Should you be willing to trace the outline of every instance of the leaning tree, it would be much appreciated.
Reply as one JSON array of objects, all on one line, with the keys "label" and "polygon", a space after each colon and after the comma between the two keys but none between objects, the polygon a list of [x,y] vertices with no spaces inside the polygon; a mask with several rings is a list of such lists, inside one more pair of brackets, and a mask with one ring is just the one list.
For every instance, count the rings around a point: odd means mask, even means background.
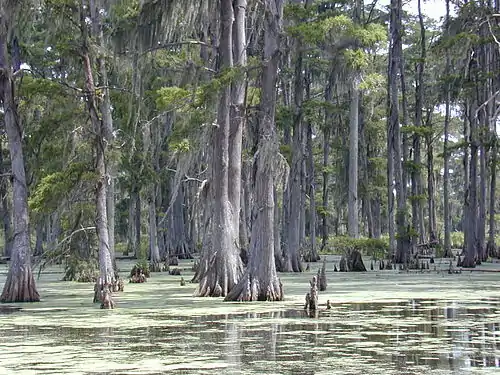
[{"label": "leaning tree", "polygon": [[0,99],[3,109],[3,120],[8,140],[12,170],[13,212],[13,244],[10,269],[7,278],[0,300],[2,302],[35,302],[40,300],[32,272],[30,254],[31,249],[29,231],[29,221],[27,195],[27,186],[23,148],[23,129],[17,110],[17,103],[15,93],[15,78],[21,74],[21,63],[19,57],[18,43],[12,43],[9,49],[8,44],[15,34],[13,29],[16,21],[15,16],[23,2],[16,0],[1,0],[0,5]]}]

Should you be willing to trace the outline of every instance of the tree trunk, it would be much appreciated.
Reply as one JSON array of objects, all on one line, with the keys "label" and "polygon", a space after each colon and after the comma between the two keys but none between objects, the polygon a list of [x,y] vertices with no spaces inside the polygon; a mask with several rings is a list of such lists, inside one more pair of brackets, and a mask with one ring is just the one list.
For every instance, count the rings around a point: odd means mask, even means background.
[{"label": "tree trunk", "polygon": [[[477,250],[477,260],[480,262],[485,261],[487,256],[485,243],[486,205],[487,180],[488,180],[486,163],[487,157],[487,151],[483,141],[480,141],[479,152],[479,189],[478,204],[479,208],[478,213],[476,234],[477,232],[477,242],[476,246]],[[481,128],[481,136],[489,130],[483,125]],[[485,122],[489,120],[485,119],[482,121]]]},{"label": "tree trunk", "polygon": [[225,300],[230,301],[266,301],[278,301],[283,299],[283,292],[281,283],[276,272],[274,256],[274,194],[275,156],[278,151],[274,122],[276,99],[276,85],[278,62],[279,41],[281,30],[281,23],[283,4],[283,0],[266,0],[265,24],[264,31],[264,54],[263,83],[261,105],[260,104],[261,115],[258,146],[257,167],[255,186],[256,206],[256,216],[253,224],[250,245],[250,256],[247,270],[238,284],[227,296]]},{"label": "tree trunk", "polygon": [[248,216],[248,211],[252,210],[250,209],[249,193],[250,185],[248,179],[250,178],[248,171],[248,163],[244,163],[243,166],[242,181],[241,198],[240,202],[241,206],[241,210],[239,226],[239,237],[240,253],[247,253],[249,249],[249,243]]},{"label": "tree trunk", "polygon": [[276,180],[275,185],[273,190],[274,210],[274,250],[275,264],[277,271],[282,272],[284,268],[284,260],[282,254],[281,238],[280,229],[280,208],[278,204],[278,194],[276,186]]},{"label": "tree trunk", "polygon": [[[212,165],[212,180],[210,185],[214,192],[214,198],[211,224],[212,228],[211,235],[211,247],[207,253],[208,257],[208,267],[201,277],[196,295],[217,297],[226,295],[240,280],[243,270],[241,259],[237,248],[235,235],[238,229],[233,227],[235,222],[232,217],[232,211],[229,199],[229,183],[228,178],[229,156],[230,120],[230,106],[231,88],[227,86],[221,89],[217,113],[217,127],[214,135]],[[220,13],[221,18],[220,27],[220,44],[219,49],[221,69],[231,68],[233,64],[232,40],[233,6],[231,0],[221,0]]]},{"label": "tree trunk", "polygon": [[359,91],[357,82],[357,77],[352,79],[351,92],[350,117],[349,138],[349,181],[348,204],[348,233],[351,238],[359,238],[358,205],[358,144],[359,122]]},{"label": "tree trunk", "polygon": [[184,213],[184,189],[181,185],[178,190],[171,213],[167,219],[166,244],[167,256],[176,256],[180,259],[188,259],[192,258],[189,250],[188,241],[186,233],[186,229]]},{"label": "tree trunk", "polygon": [[109,249],[108,222],[107,217],[107,190],[108,178],[106,170],[106,162],[105,157],[106,149],[105,130],[99,118],[96,101],[95,88],[90,57],[87,49],[82,56],[85,76],[85,87],[87,95],[86,105],[89,112],[94,135],[96,134],[95,140],[96,154],[96,173],[98,177],[95,194],[96,198],[96,225],[99,244],[99,266],[100,270],[99,277],[96,284],[94,301],[100,300],[100,293],[106,293],[114,282],[114,273],[112,261]]},{"label": "tree trunk", "polygon": [[[166,220],[162,220],[162,213],[168,209],[168,202],[165,196],[167,195],[165,185],[167,184],[163,181],[159,181],[157,188],[156,203],[157,227],[157,241],[159,254],[161,259],[168,259],[167,255],[166,244],[166,240],[167,224]],[[188,230],[188,226],[183,226],[183,233]]]},{"label": "tree trunk", "polygon": [[[99,264],[100,272],[95,288],[94,302],[98,301],[103,302],[101,299],[107,295],[110,300],[111,298],[110,292],[114,281],[114,274],[113,263],[110,252],[109,241],[107,206],[107,193],[109,177],[106,164],[107,136],[107,129],[104,123],[99,117],[95,83],[90,55],[89,36],[87,33],[87,20],[90,14],[90,20],[95,38],[100,39],[100,8],[91,2],[86,8],[82,3],[80,20],[83,44],[82,49],[83,70],[84,70],[85,81],[86,103],[90,118],[92,127],[92,132],[95,136],[96,173],[97,177],[96,190],[95,194],[96,198],[96,226],[99,245]],[[111,308],[115,305],[111,300],[105,307]],[[89,15],[84,13],[89,12]]]},{"label": "tree trunk", "polygon": [[[420,133],[417,129],[413,135],[413,165],[411,169],[412,209],[412,227],[413,225],[412,246],[414,250],[419,242],[425,243],[425,227],[423,221],[422,197],[423,193],[421,167],[422,169],[421,154],[421,138]],[[421,0],[418,0],[418,12],[420,27],[420,39],[421,49],[420,58],[417,64],[415,98],[415,128],[420,129],[423,125],[424,74],[426,54],[426,45],[425,28],[423,16],[421,8]]]},{"label": "tree trunk", "polygon": [[370,183],[370,172],[368,164],[369,154],[369,149],[365,133],[366,126],[363,108],[362,96],[360,93],[360,104],[359,133],[359,144],[360,150],[359,154],[361,170],[363,191],[364,191],[362,202],[364,214],[366,218],[365,232],[369,238],[375,238],[375,224],[372,203],[374,194],[371,192]]},{"label": "tree trunk", "polygon": [[156,197],[156,189],[154,185],[150,190],[150,193],[148,201],[149,230],[149,257],[151,268],[150,266],[151,271],[156,272],[161,271],[161,259],[158,244],[157,216]]},{"label": "tree trunk", "polygon": [[[451,257],[451,216],[450,209],[449,174],[449,165],[450,157],[448,149],[449,145],[449,129],[451,114],[451,101],[450,88],[447,86],[445,108],[444,133],[443,154],[444,164],[443,187],[444,221],[444,257]],[[450,0],[446,0],[446,32],[449,37],[450,6]],[[450,72],[450,53],[448,49],[446,51],[446,72]]]},{"label": "tree trunk", "polygon": [[[464,189],[463,203],[462,216],[462,228],[464,235],[463,253],[465,251],[467,240],[467,230],[465,229],[467,224],[467,216],[468,206],[469,192],[468,188],[469,186],[470,164],[469,155],[470,157],[469,146],[464,147],[463,163]],[[470,132],[469,113],[471,112],[472,108],[468,102],[469,101],[465,101],[464,105],[463,103],[465,113],[463,121],[463,133],[464,139],[467,145],[470,145]]]},{"label": "tree trunk", "polygon": [[496,201],[495,199],[496,195],[496,175],[497,153],[498,152],[496,130],[491,130],[492,144],[490,166],[490,189],[489,212],[489,230],[488,234],[487,255],[490,257],[497,257],[498,255],[497,249],[495,241],[496,227],[495,213],[496,213],[495,205]]},{"label": "tree trunk", "polygon": [[[140,232],[138,235],[137,230],[140,230],[140,204],[139,193],[136,187],[130,187],[129,200],[128,222],[127,241],[127,249],[125,255],[133,254],[136,257],[138,257],[140,253],[139,249],[140,243]],[[137,221],[139,221],[139,225],[137,225]],[[136,211],[139,207],[139,212]]]},{"label": "tree trunk", "polygon": [[299,260],[301,256],[301,251],[303,247],[306,237],[306,225],[307,217],[306,213],[307,199],[307,168],[306,163],[307,159],[306,152],[306,148],[307,126],[301,126],[301,151],[302,159],[300,165],[300,202],[299,206],[300,208],[299,231]]},{"label": "tree trunk", "polygon": [[[231,89],[230,125],[229,142],[229,198],[232,208],[232,213],[233,227],[236,231],[235,236],[239,248],[239,236],[241,208],[242,143],[242,137],[245,119],[245,82],[242,77],[233,82]],[[235,66],[242,67],[246,66],[246,12],[247,0],[234,0],[234,24],[232,28],[233,44],[232,52]]]},{"label": "tree trunk", "polygon": [[[3,255],[6,257],[11,257],[13,240],[12,242],[12,225],[11,212],[9,203],[8,188],[8,180],[7,176],[0,179],[0,215],[2,218],[3,229],[4,235],[4,250]],[[6,171],[4,163],[3,152],[3,145],[0,139],[0,174],[3,175]]]},{"label": "tree trunk", "polygon": [[401,134],[400,128],[398,87],[397,82],[397,73],[399,72],[401,84],[402,108],[402,126],[408,125],[408,117],[406,93],[405,71],[404,58],[402,46],[402,0],[391,0],[391,23],[393,26],[391,35],[392,41],[392,71],[391,78],[393,81],[391,87],[392,102],[391,109],[391,121],[393,125],[394,134],[395,180],[395,187],[397,199],[396,225],[397,227],[397,244],[396,263],[407,263],[409,254],[410,246],[409,232],[406,223],[407,209],[406,211],[407,188],[408,180],[405,166],[407,161],[408,146],[406,140],[406,136]]},{"label": "tree trunk", "polygon": [[476,263],[477,251],[477,232],[477,177],[478,155],[478,149],[479,147],[476,121],[474,108],[473,106],[469,112],[470,142],[469,184],[466,188],[467,192],[465,199],[465,205],[466,209],[465,214],[465,219],[464,234],[466,243],[465,244],[465,253],[462,262],[462,267],[474,267]]},{"label": "tree trunk", "polygon": [[[303,72],[303,56],[302,52],[298,52],[295,69],[295,77],[294,98],[295,110],[293,128],[292,153],[292,158],[289,183],[289,205],[287,229],[287,244],[285,258],[285,271],[290,272],[302,272],[302,267],[299,254],[302,228],[301,224],[302,212],[302,176],[303,156],[302,152],[303,148],[303,141],[302,120],[303,116],[302,109],[304,89],[303,84],[304,75]],[[300,42],[297,48],[300,49]]]},{"label": "tree trunk", "polygon": [[428,224],[428,230],[429,242],[434,242],[437,238],[436,229],[436,220],[435,197],[435,189],[434,166],[433,150],[432,133],[432,110],[428,109],[426,121],[426,126],[428,129],[426,136],[427,160],[427,194]]},{"label": "tree trunk", "polygon": [[[328,204],[329,174],[328,169],[330,166],[329,162],[330,148],[330,140],[332,115],[331,110],[327,108],[325,111],[325,126],[323,132],[324,137],[323,144],[323,162],[322,185],[322,250],[327,246],[329,232],[328,229]],[[331,102],[334,82],[335,78],[333,66],[331,69],[329,77],[325,90],[325,102]]]},{"label": "tree trunk", "polygon": [[13,77],[7,45],[10,26],[10,22],[13,22],[12,18],[13,9],[0,8],[0,100],[3,104],[3,119],[8,140],[12,172],[13,226],[14,233],[10,266],[5,284],[0,298],[0,302],[36,302],[40,300],[33,275],[31,265],[28,204],[27,197],[27,185],[22,141],[23,131],[17,109],[17,105],[15,97]]},{"label": "tree trunk", "polygon": [[43,255],[43,245],[44,229],[43,231],[44,225],[44,221],[40,217],[35,226],[35,245],[34,254],[35,256],[39,256]]},{"label": "tree trunk", "polygon": [[309,188],[308,190],[309,198],[309,226],[310,248],[310,252],[308,261],[315,262],[319,260],[320,258],[317,251],[316,240],[316,207],[315,194],[316,196],[315,177],[314,158],[313,151],[312,126],[311,122],[308,122],[307,135],[307,151],[308,157],[307,162],[308,178],[308,182],[307,184]]},{"label": "tree trunk", "polygon": [[[395,79],[397,79],[392,77],[394,69],[392,60],[393,50],[392,44],[394,43],[391,38],[391,44],[389,51],[388,68],[388,79],[387,104],[389,115],[388,114],[387,147],[387,180],[388,196],[387,211],[388,221],[389,243],[389,251],[395,258],[396,254],[396,241],[394,221],[394,210],[395,206],[394,191],[394,171],[395,157],[394,144],[396,141],[394,135],[394,124],[392,112],[391,112],[393,104],[393,86],[396,86]],[[395,10],[391,0],[391,37],[393,33],[393,14]],[[399,119],[396,117],[397,126],[399,126]],[[399,143],[395,143],[399,146]]]},{"label": "tree trunk", "polygon": [[[113,143],[113,122],[111,110],[111,103],[108,76],[105,60],[103,56],[99,56],[97,62],[100,73],[100,84],[102,87],[102,99],[100,109],[101,107],[103,133],[108,146]],[[106,173],[109,179],[109,182],[106,188],[106,199],[107,221],[109,240],[108,245],[110,254],[114,268],[116,269],[115,260],[115,204],[114,195],[115,193],[113,176],[114,172],[114,166],[112,160],[107,160],[106,167]],[[104,49],[103,42],[103,34],[101,22],[99,22],[100,32],[99,30],[101,47]]]}]

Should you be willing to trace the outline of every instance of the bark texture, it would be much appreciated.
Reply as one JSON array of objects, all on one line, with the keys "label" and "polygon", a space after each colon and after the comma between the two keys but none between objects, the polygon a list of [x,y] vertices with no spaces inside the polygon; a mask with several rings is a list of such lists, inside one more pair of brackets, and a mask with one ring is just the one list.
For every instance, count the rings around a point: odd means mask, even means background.
[{"label": "bark texture", "polygon": [[[212,166],[212,180],[210,186],[213,190],[214,198],[212,209],[211,222],[210,248],[206,250],[205,260],[207,268],[203,267],[203,261],[199,268],[203,270],[196,295],[217,297],[224,296],[237,284],[241,277],[243,271],[243,267],[237,246],[236,234],[238,233],[238,228],[234,228],[233,212],[229,194],[229,154],[231,89],[229,85],[221,89],[217,115],[217,125],[214,136]],[[234,12],[232,1],[228,0],[221,0],[220,7],[220,43],[219,50],[221,65],[221,69],[229,68],[233,66],[232,45],[232,33]]]},{"label": "bark texture", "polygon": [[[92,133],[95,134],[95,144],[96,166],[95,171],[97,175],[97,179],[95,192],[96,202],[96,224],[98,240],[99,258],[99,268],[100,272],[95,288],[98,293],[103,292],[111,287],[114,281],[114,272],[109,245],[108,219],[107,212],[107,190],[109,178],[108,179],[106,164],[106,151],[107,147],[106,134],[106,129],[99,115],[92,61],[90,55],[89,36],[87,35],[86,18],[90,16],[94,31],[94,27],[99,24],[98,16],[99,12],[92,6],[84,9],[82,5],[80,21],[81,25],[83,46],[81,54],[85,79],[86,106],[90,117],[92,128]],[[108,306],[114,306],[111,300]],[[86,14],[86,9],[91,13]]]},{"label": "bark texture", "polygon": [[[448,86],[447,89],[445,107],[444,134],[443,152],[444,166],[443,184],[444,214],[444,257],[449,257],[451,254],[451,226],[450,203],[450,190],[449,192],[450,178],[449,167],[450,157],[448,149],[449,145],[449,129],[451,114],[451,98],[450,89]],[[450,7],[450,0],[446,0],[446,32],[449,37]],[[450,71],[450,51],[446,49],[446,72]]]},{"label": "bark texture", "polygon": [[352,80],[351,93],[350,118],[349,139],[349,180],[348,203],[348,232],[350,237],[355,238],[359,238],[358,207],[358,140],[359,118],[359,91],[357,82],[357,76]]},{"label": "bark texture", "polygon": [[22,141],[23,131],[20,119],[18,115],[14,89],[14,73],[11,66],[8,50],[8,37],[14,21],[15,6],[16,2],[0,2],[0,101],[3,107],[5,128],[8,140],[12,172],[13,225],[13,244],[11,258],[11,263],[3,291],[0,297],[0,302],[37,302],[40,298],[35,283],[31,266],[31,253],[29,231],[29,222],[25,166]]},{"label": "bark texture", "polygon": [[283,299],[283,289],[276,272],[274,250],[274,226],[275,206],[274,195],[275,158],[278,151],[277,139],[275,131],[276,82],[277,78],[279,42],[283,5],[283,0],[265,0],[266,11],[264,33],[264,59],[266,63],[263,69],[261,111],[257,157],[255,189],[256,209],[256,216],[253,222],[250,243],[250,255],[247,269],[240,282],[226,297],[225,301],[277,301]]}]

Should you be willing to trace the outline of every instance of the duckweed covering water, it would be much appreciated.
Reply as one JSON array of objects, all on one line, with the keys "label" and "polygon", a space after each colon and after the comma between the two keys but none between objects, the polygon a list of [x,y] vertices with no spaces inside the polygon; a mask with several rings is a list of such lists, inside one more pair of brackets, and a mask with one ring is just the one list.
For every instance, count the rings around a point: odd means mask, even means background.
[{"label": "duckweed covering water", "polygon": [[[52,268],[37,281],[43,301],[37,304],[19,305],[23,310],[0,310],[0,374],[200,374],[432,374],[493,373],[499,365],[500,298],[497,287],[500,274],[475,272],[452,275],[445,273],[401,274],[394,271],[370,272],[362,274],[333,273],[329,264],[327,291],[320,294],[320,303],[323,307],[316,318],[307,317],[302,307],[309,280],[316,270],[301,275],[281,274],[287,301],[276,303],[225,303],[218,299],[192,297],[194,285],[179,286],[180,277],[156,273],[146,284],[127,284],[124,293],[117,295],[118,309],[109,311],[92,304],[92,285],[60,281],[63,269]],[[121,262],[122,274],[125,278],[133,263]],[[0,285],[5,281],[6,267],[0,269]],[[331,310],[324,309],[327,298],[334,303]],[[187,281],[191,276],[186,270],[183,275]]]}]

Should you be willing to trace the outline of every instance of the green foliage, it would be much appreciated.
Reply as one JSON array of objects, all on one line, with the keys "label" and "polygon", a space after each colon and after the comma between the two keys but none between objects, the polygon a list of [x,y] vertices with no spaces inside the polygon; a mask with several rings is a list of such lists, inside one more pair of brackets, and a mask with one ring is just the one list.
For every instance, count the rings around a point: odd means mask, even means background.
[{"label": "green foliage", "polygon": [[130,0],[124,1],[122,0],[111,5],[111,14],[115,17],[117,21],[122,21],[124,22],[129,20],[133,20],[139,15],[140,11],[140,4],[139,0]]},{"label": "green foliage", "polygon": [[181,141],[170,144],[172,151],[179,153],[185,153],[190,151],[191,147],[191,145],[189,139],[185,138],[181,140]]},{"label": "green foliage", "polygon": [[35,212],[43,212],[48,213],[55,209],[61,202],[73,189],[79,182],[84,181],[91,182],[96,181],[97,177],[88,164],[83,162],[75,162],[68,165],[65,170],[52,173],[43,177],[30,196],[29,203],[30,208]]},{"label": "green foliage", "polygon": [[292,150],[290,145],[283,144],[281,145],[280,146],[280,152],[285,158],[290,165],[292,158]]},{"label": "green foliage", "polygon": [[246,97],[247,102],[247,106],[256,106],[260,103],[261,97],[261,88],[252,86],[249,86],[247,90],[247,99]]},{"label": "green foliage", "polygon": [[[360,25],[354,22],[351,18],[344,14],[339,15],[332,15],[328,17],[314,20],[309,22],[300,22],[287,28],[287,32],[293,37],[301,40],[305,43],[312,44],[317,44],[327,42],[330,38],[337,41],[341,39],[348,38],[354,39],[360,47],[369,47],[386,39],[386,29],[381,25],[372,23],[365,25]],[[295,12],[301,12],[297,8],[293,8]]]},{"label": "green foliage", "polygon": [[427,194],[422,194],[418,195],[409,195],[408,198],[411,202],[414,201],[418,201],[422,202],[426,201],[428,197]]},{"label": "green foliage", "polygon": [[322,166],[321,169],[321,173],[325,173],[330,174],[334,172],[335,170],[335,168],[333,166],[329,165],[325,166]]},{"label": "green foliage", "polygon": [[177,108],[185,106],[190,98],[192,94],[188,90],[178,87],[163,87],[157,90],[156,106],[160,110],[165,110]]},{"label": "green foliage", "polygon": [[404,162],[404,166],[407,171],[411,173],[413,172],[417,172],[423,170],[424,166],[424,165],[420,163],[421,164],[416,163],[412,160],[407,160]]},{"label": "green foliage", "polygon": [[313,15],[311,11],[311,9],[308,9],[301,4],[299,3],[286,3],[283,10],[283,14],[285,18],[289,19],[302,20],[310,17]]},{"label": "green foliage", "polygon": [[328,247],[324,253],[327,254],[342,254],[349,250],[358,250],[364,255],[366,255],[378,259],[387,258],[389,251],[389,243],[388,238],[382,238],[378,239],[372,238],[359,238],[357,239],[343,236],[329,238],[328,243]]},{"label": "green foliage", "polygon": [[317,205],[316,207],[316,211],[318,215],[318,216],[323,217],[330,216],[331,214],[327,207],[321,205]]},{"label": "green foliage", "polygon": [[450,234],[451,244],[452,248],[459,248],[457,249],[463,248],[464,244],[464,233],[462,232],[451,232]]},{"label": "green foliage", "polygon": [[62,280],[65,281],[88,282],[86,283],[94,282],[97,280],[99,273],[99,269],[97,261],[94,259],[88,260],[84,260],[77,257],[68,257],[65,268],[65,273]]},{"label": "green foliage", "polygon": [[421,137],[425,137],[429,135],[433,135],[434,131],[432,127],[426,126],[417,126],[407,125],[401,127],[401,132],[407,134],[415,134]]},{"label": "green foliage", "polygon": [[372,91],[385,90],[386,80],[386,79],[382,74],[378,73],[371,73],[364,75],[364,76],[359,86],[359,89],[370,92]]},{"label": "green foliage", "polygon": [[151,277],[150,276],[150,266],[147,260],[145,259],[141,259],[134,265],[130,273],[130,277],[133,277],[131,276],[135,275],[136,271],[142,271],[147,278]]},{"label": "green foliage", "polygon": [[369,55],[364,52],[363,50],[359,49],[347,49],[343,51],[343,55],[347,65],[349,67],[355,71],[361,70],[368,66],[369,62]]},{"label": "green foliage", "polygon": [[290,107],[288,107],[281,105],[276,107],[276,120],[275,120],[277,128],[282,129],[291,128],[293,123],[294,119],[293,109]]},{"label": "green foliage", "polygon": [[21,82],[19,89],[19,94],[26,97],[30,98],[36,95],[62,95],[63,91],[62,86],[52,80],[43,78],[37,78],[30,75],[26,75]]}]

